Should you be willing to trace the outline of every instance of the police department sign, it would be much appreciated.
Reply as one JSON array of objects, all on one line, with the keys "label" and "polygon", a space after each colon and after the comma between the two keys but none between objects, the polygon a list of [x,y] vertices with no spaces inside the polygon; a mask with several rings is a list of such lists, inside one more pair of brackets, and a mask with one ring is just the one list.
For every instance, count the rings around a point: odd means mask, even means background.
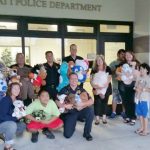
[{"label": "police department sign", "polygon": [[37,8],[48,8],[53,9],[53,8],[57,9],[72,10],[91,11],[93,11],[100,12],[101,10],[101,5],[97,4],[92,4],[86,3],[88,4],[70,2],[58,1],[42,0],[0,0],[0,5],[3,6],[7,5],[8,6],[28,7]]}]

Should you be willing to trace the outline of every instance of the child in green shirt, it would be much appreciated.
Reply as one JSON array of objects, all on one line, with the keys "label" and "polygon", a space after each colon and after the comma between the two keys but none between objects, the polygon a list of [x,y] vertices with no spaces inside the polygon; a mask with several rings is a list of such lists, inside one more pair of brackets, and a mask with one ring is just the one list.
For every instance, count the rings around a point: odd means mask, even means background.
[{"label": "child in green shirt", "polygon": [[53,139],[56,137],[52,134],[51,130],[55,130],[61,127],[62,127],[63,123],[61,119],[59,119],[60,112],[59,111],[54,101],[49,99],[49,94],[47,91],[43,90],[42,89],[39,93],[38,98],[27,107],[26,112],[27,116],[25,117],[31,121],[27,124],[28,131],[29,130],[32,134],[31,140],[34,144],[35,143],[38,141],[38,136],[39,132],[37,132],[41,129],[43,129],[43,134],[45,134],[49,139]]}]

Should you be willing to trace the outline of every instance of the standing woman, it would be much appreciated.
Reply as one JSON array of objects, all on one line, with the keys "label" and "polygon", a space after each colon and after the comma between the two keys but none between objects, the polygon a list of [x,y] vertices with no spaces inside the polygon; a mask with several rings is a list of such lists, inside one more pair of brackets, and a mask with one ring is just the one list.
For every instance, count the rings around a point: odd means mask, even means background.
[{"label": "standing woman", "polygon": [[13,117],[12,116],[13,110],[14,112],[14,107],[13,103],[17,98],[20,92],[20,84],[18,83],[11,83],[8,90],[8,96],[4,97],[0,102],[0,134],[2,134],[4,138],[5,144],[4,150],[13,150],[15,149],[11,146],[14,144],[13,138],[14,139],[15,134],[19,135],[23,135],[22,134],[26,127],[24,123],[19,122],[19,118]]},{"label": "standing woman", "polygon": [[[104,59],[104,56],[100,55],[97,55],[97,56],[94,62],[91,73],[91,84],[93,88],[94,100],[94,110],[96,118],[95,125],[98,125],[100,122],[100,115],[102,115],[102,120],[103,124],[107,124],[106,115],[108,99],[112,92],[111,83],[110,84],[111,80],[111,75],[112,75],[110,67],[107,66]],[[93,84],[93,78],[95,74],[99,72],[99,71],[103,71],[107,73],[108,73],[108,79],[106,84],[102,87],[101,87],[97,84]],[[100,90],[104,88],[107,88],[105,95],[103,95],[103,96],[97,93],[97,90],[100,89]]]},{"label": "standing woman", "polygon": [[[130,123],[130,125],[135,125],[135,118],[136,120],[135,111],[135,103],[134,101],[135,93],[134,89],[135,81],[138,75],[139,63],[136,59],[133,52],[131,51],[126,51],[125,54],[125,61],[122,65],[121,63],[120,66],[121,68],[124,64],[128,64],[132,69],[132,73],[127,73],[126,76],[127,80],[128,78],[127,82],[122,81],[122,80],[119,81],[118,86],[119,91],[123,102],[125,107],[126,119],[125,117],[124,123]],[[122,72],[120,72],[116,71],[116,73],[120,79],[121,79]],[[133,78],[130,77],[133,76]]]}]

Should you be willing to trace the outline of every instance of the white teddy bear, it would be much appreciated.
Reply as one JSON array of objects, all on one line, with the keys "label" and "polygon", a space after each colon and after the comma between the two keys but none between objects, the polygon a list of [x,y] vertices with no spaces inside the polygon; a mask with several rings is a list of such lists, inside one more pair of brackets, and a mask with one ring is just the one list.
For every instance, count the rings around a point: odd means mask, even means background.
[{"label": "white teddy bear", "polygon": [[20,100],[15,100],[13,104],[15,106],[14,111],[12,115],[12,116],[17,118],[21,118],[25,116],[26,116],[25,107],[22,101]]},{"label": "white teddy bear", "polygon": [[[95,73],[93,77],[92,83],[95,85],[98,85],[100,87],[104,87],[104,86],[108,81],[108,73],[107,73],[104,71],[98,71],[100,72]],[[106,91],[108,87],[107,87],[100,89],[96,89],[97,94],[99,95],[100,94],[105,95]]]},{"label": "white teddy bear", "polygon": [[[121,80],[126,84],[130,84],[134,77],[133,75],[133,71],[132,67],[131,67],[127,64],[123,64],[122,69],[121,76]],[[128,73],[128,77],[127,75]]]},{"label": "white teddy bear", "polygon": [[[60,103],[63,104],[65,99],[67,95],[63,94],[62,95],[58,95],[57,98],[58,98]],[[64,107],[60,107],[59,109],[60,113],[62,113],[66,110],[65,109]]]}]

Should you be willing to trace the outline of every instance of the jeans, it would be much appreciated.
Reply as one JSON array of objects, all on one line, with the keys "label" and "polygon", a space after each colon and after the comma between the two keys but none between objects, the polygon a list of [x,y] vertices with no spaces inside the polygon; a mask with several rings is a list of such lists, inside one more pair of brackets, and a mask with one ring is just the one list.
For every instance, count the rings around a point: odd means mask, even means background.
[{"label": "jeans", "polygon": [[84,131],[83,135],[86,136],[90,135],[91,130],[92,126],[93,119],[94,117],[94,113],[93,108],[89,107],[85,108],[80,111],[78,111],[75,109],[71,110],[67,113],[66,114],[62,114],[61,118],[64,122],[64,137],[69,138],[72,136],[75,130],[76,125],[78,118],[85,118],[85,122]]},{"label": "jeans", "polygon": [[16,134],[19,134],[17,135],[24,133],[22,132],[26,129],[26,125],[25,124],[21,122],[17,122],[17,123],[13,121],[6,121],[1,123],[0,124],[0,134],[3,134],[5,138],[5,143],[11,145],[14,143],[13,139]]}]

